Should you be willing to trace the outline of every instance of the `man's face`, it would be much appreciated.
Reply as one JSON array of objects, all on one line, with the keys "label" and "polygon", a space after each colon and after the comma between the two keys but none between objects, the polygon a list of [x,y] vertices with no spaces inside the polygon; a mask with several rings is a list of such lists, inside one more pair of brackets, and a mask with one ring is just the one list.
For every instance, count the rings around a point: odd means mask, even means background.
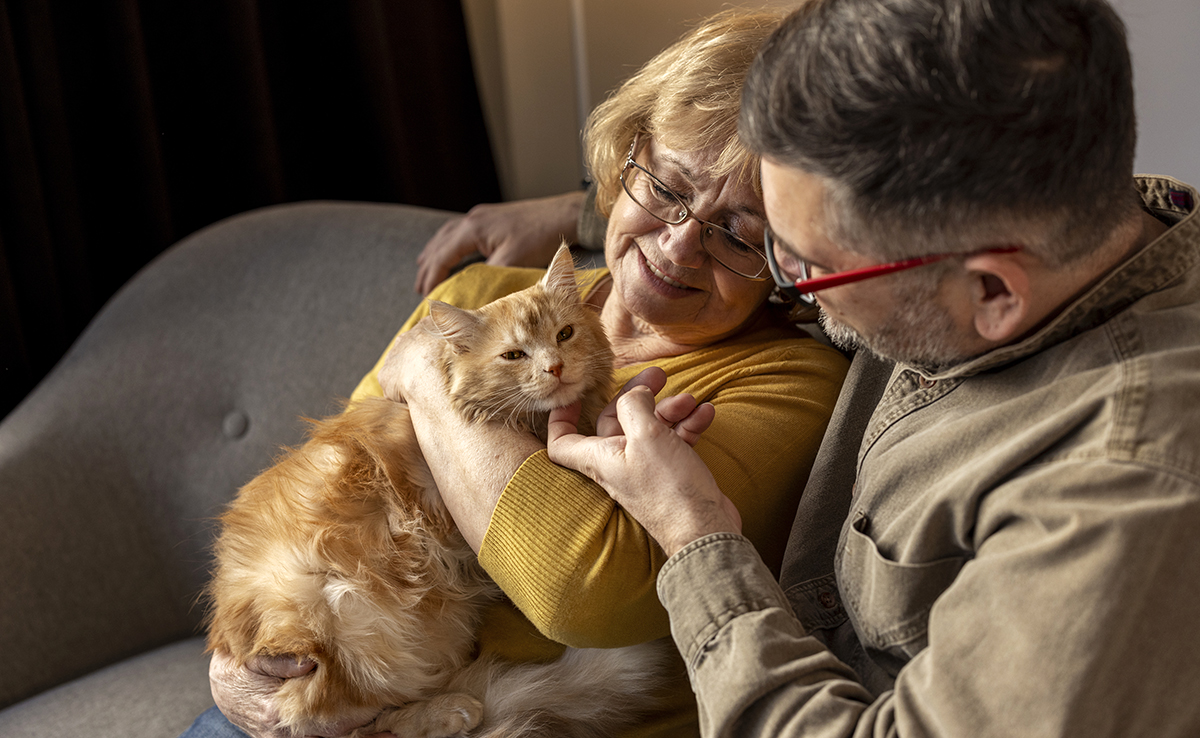
[{"label": "man's face", "polygon": [[[845,349],[863,347],[883,357],[933,371],[963,361],[970,353],[962,349],[969,320],[956,320],[944,304],[942,281],[935,278],[939,272],[919,272],[937,267],[922,267],[915,273],[898,273],[824,290],[815,294],[821,309],[821,325],[834,343]],[[806,261],[813,277],[874,265],[877,261],[841,248],[826,235],[825,188],[820,179],[792,167],[779,165],[763,158],[762,175],[765,207],[778,250],[785,252],[780,266],[788,271],[787,262],[799,257]]]}]

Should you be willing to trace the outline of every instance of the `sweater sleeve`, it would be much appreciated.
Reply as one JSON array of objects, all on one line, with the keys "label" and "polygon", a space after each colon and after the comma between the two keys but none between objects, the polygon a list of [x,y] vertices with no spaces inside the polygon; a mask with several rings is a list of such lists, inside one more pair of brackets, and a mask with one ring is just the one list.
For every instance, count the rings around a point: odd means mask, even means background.
[{"label": "sweater sleeve", "polygon": [[[538,629],[555,640],[577,647],[616,647],[662,637],[669,633],[668,618],[655,593],[655,580],[665,556],[639,524],[618,507],[598,485],[575,472],[555,466],[542,451],[527,460],[508,483],[493,515],[479,555],[483,566]],[[743,517],[744,532],[777,574],[795,508],[848,364],[841,354],[810,339],[754,336],[657,362],[669,374],[664,395],[686,392],[717,407],[716,420],[695,447]],[[645,367],[632,365],[618,374],[619,385]]]},{"label": "sweater sleeve", "polygon": [[[494,511],[479,554],[482,565],[540,632],[568,646],[615,647],[667,636],[668,620],[655,592],[655,578],[665,558],[656,543],[592,479],[552,464],[543,450],[529,458],[512,476]],[[717,407],[717,418],[695,447],[724,491],[738,507],[746,535],[777,574],[798,500],[849,363],[839,352],[790,330],[769,329],[656,363],[669,374],[663,396],[686,392]],[[536,282],[543,271],[475,265],[439,285],[429,297],[471,309]],[[387,350],[359,384],[350,401],[382,395],[377,376]],[[429,314],[424,302],[399,329],[403,333]],[[634,365],[617,372],[618,387],[648,365]],[[581,274],[581,281],[595,280],[602,272]]]}]

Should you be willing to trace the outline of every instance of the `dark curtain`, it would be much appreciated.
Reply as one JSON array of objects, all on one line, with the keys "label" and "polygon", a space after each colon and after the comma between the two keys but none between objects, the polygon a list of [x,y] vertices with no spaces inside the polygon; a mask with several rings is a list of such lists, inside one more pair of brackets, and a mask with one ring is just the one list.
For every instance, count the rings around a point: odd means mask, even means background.
[{"label": "dark curtain", "polygon": [[459,210],[501,197],[471,67],[461,0],[0,0],[0,418],[13,408],[61,356],[106,300],[145,263],[181,237],[220,218],[264,205],[315,198],[396,202]]}]

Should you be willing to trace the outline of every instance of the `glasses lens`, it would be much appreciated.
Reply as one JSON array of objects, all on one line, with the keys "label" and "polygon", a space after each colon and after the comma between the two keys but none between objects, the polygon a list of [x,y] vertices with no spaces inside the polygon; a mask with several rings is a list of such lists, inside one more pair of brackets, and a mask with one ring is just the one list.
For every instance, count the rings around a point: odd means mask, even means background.
[{"label": "glasses lens", "polygon": [[626,167],[622,177],[623,186],[631,198],[645,210],[660,220],[673,225],[681,223],[688,218],[688,211],[678,196],[654,177],[635,164],[631,164]]},{"label": "glasses lens", "polygon": [[703,222],[702,242],[707,251],[718,261],[737,274],[750,278],[765,277],[768,271],[767,260],[763,249],[752,245],[729,230],[711,223]]},{"label": "glasses lens", "polygon": [[799,302],[809,305],[817,305],[813,293],[803,292],[796,289],[795,283],[809,279],[809,273],[807,263],[794,255],[781,249],[778,242],[768,227],[765,234],[766,252],[770,271],[777,285],[783,292]]}]

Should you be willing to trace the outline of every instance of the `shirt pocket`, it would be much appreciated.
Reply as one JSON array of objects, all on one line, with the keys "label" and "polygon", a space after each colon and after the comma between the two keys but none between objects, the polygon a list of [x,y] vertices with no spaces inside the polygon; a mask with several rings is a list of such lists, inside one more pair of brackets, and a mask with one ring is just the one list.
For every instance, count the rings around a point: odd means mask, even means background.
[{"label": "shirt pocket", "polygon": [[899,562],[891,560],[881,553],[876,543],[864,531],[868,530],[867,518],[860,513],[848,529],[839,555],[838,576],[848,614],[868,655],[894,677],[901,667],[928,645],[927,631],[929,612],[937,598],[949,587],[967,560],[965,556],[952,556],[922,563]]}]

